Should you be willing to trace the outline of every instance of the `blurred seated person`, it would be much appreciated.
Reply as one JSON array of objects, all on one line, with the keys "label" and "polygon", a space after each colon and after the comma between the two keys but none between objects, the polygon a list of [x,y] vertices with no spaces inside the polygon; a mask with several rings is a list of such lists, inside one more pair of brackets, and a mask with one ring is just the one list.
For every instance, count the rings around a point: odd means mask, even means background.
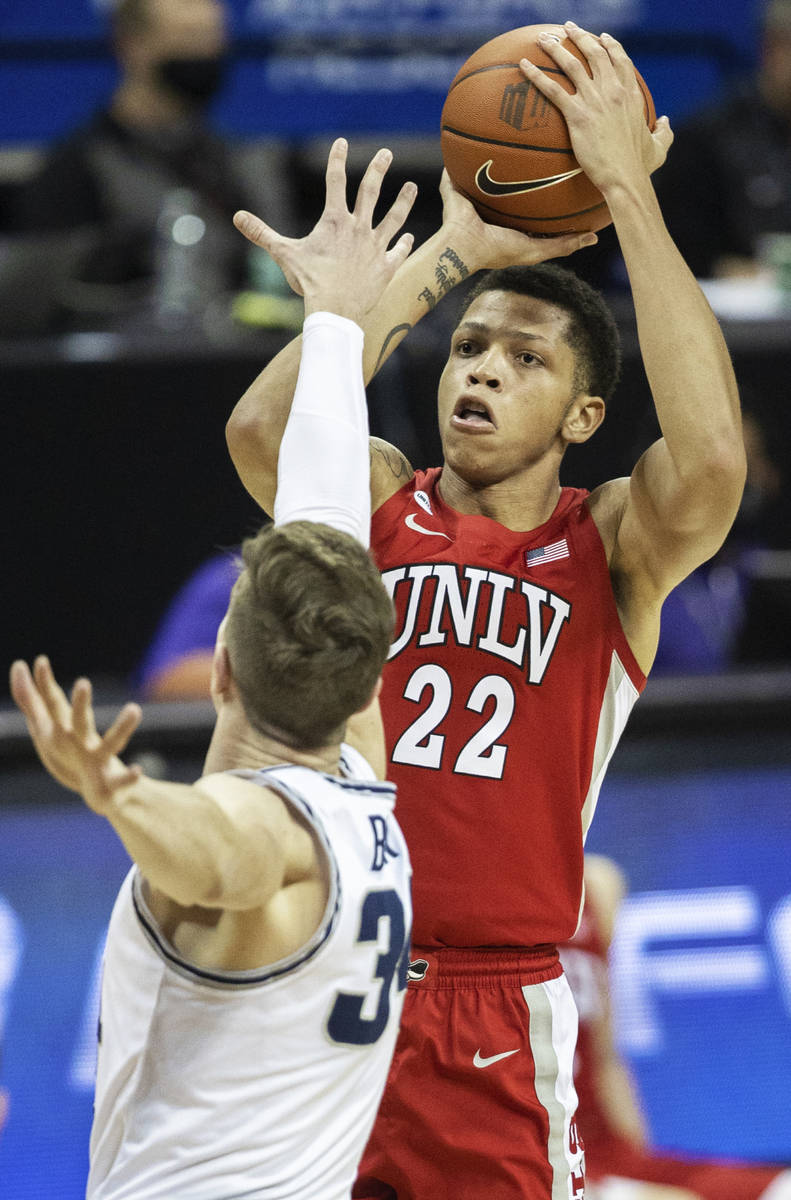
[{"label": "blurred seated person", "polygon": [[[28,236],[28,258],[43,246],[35,274],[58,290],[57,302],[78,312],[106,309],[113,314],[150,296],[156,279],[168,271],[168,247],[173,241],[187,247],[196,266],[194,280],[176,279],[184,294],[174,299],[185,308],[204,305],[220,294],[236,291],[247,283],[250,254],[232,225],[232,214],[241,207],[263,212],[277,227],[288,227],[287,172],[279,169],[275,148],[233,145],[213,130],[207,118],[207,107],[222,85],[229,56],[226,8],[221,0],[119,0],[111,14],[113,47],[120,68],[120,80],[106,107],[49,151],[40,169],[17,194],[10,221],[11,234]],[[183,238],[172,229],[180,215],[195,218],[182,225]],[[61,258],[60,268],[52,267],[51,250]],[[58,323],[56,310],[47,319]]]},{"label": "blurred seated person", "polygon": [[607,956],[620,904],[626,890],[625,877],[614,861],[600,855],[586,855],[585,870],[586,900],[579,929],[573,940],[560,948],[561,959],[579,1011],[579,1031],[573,1078],[578,1095],[577,1123],[585,1145],[586,1169],[585,1197],[589,1200],[789,1200],[791,1196],[791,1172],[778,1165],[763,1165],[711,1160],[661,1152],[652,1148],[638,1096],[627,1065],[617,1052],[611,1012]]},{"label": "blurred seated person", "polygon": [[144,699],[155,700],[208,699],[213,650],[218,628],[227,610],[231,591],[241,569],[241,559],[238,550],[220,552],[206,560],[189,578],[177,593],[165,613],[137,671],[136,688]]},{"label": "blurred seated person", "polygon": [[723,546],[712,558],[694,571],[669,594],[662,607],[660,637],[652,675],[691,674],[715,674],[732,666],[738,653],[741,635],[744,630],[753,578],[754,553],[775,543],[783,490],[780,471],[769,452],[763,427],[754,412],[744,410],[743,431],[747,462],[747,478],[739,512]]},{"label": "blurred seated person", "polygon": [[768,0],[761,22],[758,66],[754,77],[719,102],[699,112],[677,128],[672,152],[656,177],[656,188],[670,233],[694,273],[701,278],[754,274],[758,268],[762,235],[791,232],[791,0]]}]

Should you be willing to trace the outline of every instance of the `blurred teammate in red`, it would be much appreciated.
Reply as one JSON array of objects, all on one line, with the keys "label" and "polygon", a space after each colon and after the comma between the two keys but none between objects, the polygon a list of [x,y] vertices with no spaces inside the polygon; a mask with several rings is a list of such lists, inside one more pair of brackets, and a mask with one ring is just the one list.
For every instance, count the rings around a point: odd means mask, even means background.
[{"label": "blurred teammate in red", "polygon": [[588,1200],[791,1200],[791,1171],[775,1166],[700,1159],[662,1153],[651,1148],[639,1100],[627,1066],[617,1052],[611,1015],[607,957],[619,906],[626,889],[623,873],[611,859],[587,854],[585,864],[586,901],[580,926],[574,938],[561,949],[561,959],[579,1011],[579,1028],[574,1074],[578,1101],[577,1120],[585,1141],[587,1189]]},{"label": "blurred teammate in red", "polygon": [[[628,478],[607,482],[591,493],[559,486],[559,467],[568,444],[586,442],[600,424],[619,369],[616,326],[600,298],[569,272],[539,264],[589,243],[593,235],[535,239],[484,223],[466,200],[443,181],[444,225],[401,268],[364,325],[369,378],[411,327],[453,286],[482,267],[508,269],[484,277],[455,331],[438,393],[444,467],[416,474],[400,452],[385,443],[372,444],[372,549],[395,600],[398,623],[382,693],[390,776],[399,786],[399,812],[412,854],[415,921],[410,985],[391,1075],[354,1193],[361,1200],[570,1200],[584,1195],[584,1155],[576,1130],[572,1069],[577,1017],[556,948],[576,930],[582,899],[583,843],[606,766],[655,654],[661,605],[669,590],[720,546],[737,510],[745,478],[736,383],[721,332],[697,284],[667,234],[650,179],[673,139],[665,118],[649,133],[631,61],[613,38],[596,39],[569,23],[564,32],[586,55],[592,74],[556,39],[545,48],[578,89],[572,96],[524,61],[526,80],[559,106],[569,126],[576,158],[607,200],[631,280],[641,346],[662,432]],[[240,401],[228,425],[229,448],[248,491],[270,512],[276,484],[278,447],[294,388],[300,346],[294,342],[273,360]]]}]

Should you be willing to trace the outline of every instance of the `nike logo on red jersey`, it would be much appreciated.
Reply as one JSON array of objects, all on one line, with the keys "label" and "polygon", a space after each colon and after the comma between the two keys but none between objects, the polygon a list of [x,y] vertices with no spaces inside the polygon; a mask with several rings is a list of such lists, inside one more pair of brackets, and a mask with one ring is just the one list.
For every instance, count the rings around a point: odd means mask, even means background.
[{"label": "nike logo on red jersey", "polygon": [[441,531],[428,529],[418,523],[417,517],[413,514],[408,514],[405,518],[405,524],[411,529],[416,532],[432,536],[440,536],[448,540],[452,540],[450,536]]}]

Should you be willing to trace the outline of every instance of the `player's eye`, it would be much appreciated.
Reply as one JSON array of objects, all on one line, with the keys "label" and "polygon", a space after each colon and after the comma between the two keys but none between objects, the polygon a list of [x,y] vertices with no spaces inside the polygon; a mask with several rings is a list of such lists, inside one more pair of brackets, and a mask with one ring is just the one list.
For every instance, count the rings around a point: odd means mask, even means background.
[{"label": "player's eye", "polygon": [[518,361],[524,365],[529,366],[541,362],[540,358],[532,352],[528,351],[518,353],[517,357]]},{"label": "player's eye", "polygon": [[457,353],[467,356],[474,354],[476,348],[473,342],[468,339],[461,339],[456,345],[456,349]]}]

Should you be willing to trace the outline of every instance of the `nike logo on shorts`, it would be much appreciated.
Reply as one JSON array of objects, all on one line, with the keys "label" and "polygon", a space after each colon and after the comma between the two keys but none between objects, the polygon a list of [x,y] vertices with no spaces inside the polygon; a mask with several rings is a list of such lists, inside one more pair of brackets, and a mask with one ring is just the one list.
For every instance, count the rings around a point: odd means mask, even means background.
[{"label": "nike logo on shorts", "polygon": [[554,186],[568,180],[581,173],[581,167],[566,172],[533,180],[502,182],[492,179],[490,172],[493,160],[490,159],[479,168],[475,177],[475,183],[479,191],[487,196],[496,197],[521,194]]},{"label": "nike logo on shorts", "polygon": [[509,1057],[520,1051],[517,1049],[501,1053],[488,1057],[483,1057],[479,1048],[475,1054],[473,1060],[473,1065],[478,1068],[485,1068],[501,1060]]}]

